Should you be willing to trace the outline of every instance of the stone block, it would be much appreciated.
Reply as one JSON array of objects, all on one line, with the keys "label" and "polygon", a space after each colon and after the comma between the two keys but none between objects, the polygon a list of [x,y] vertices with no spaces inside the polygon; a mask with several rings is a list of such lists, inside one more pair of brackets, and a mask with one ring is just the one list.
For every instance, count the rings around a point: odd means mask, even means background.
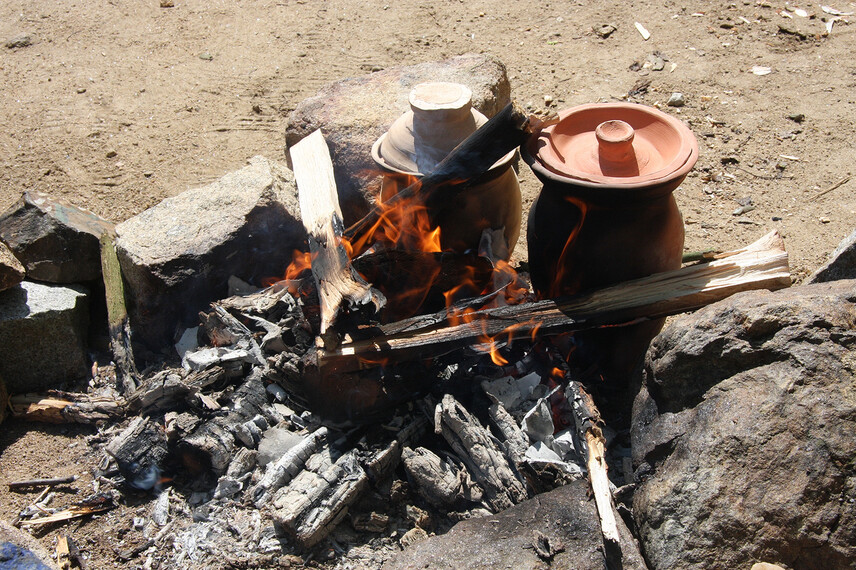
[{"label": "stone block", "polygon": [[[400,570],[416,568],[429,568],[440,569],[465,568],[469,570],[507,568],[534,570],[548,568],[555,570],[602,570],[605,566],[601,529],[594,501],[590,496],[590,486],[586,480],[576,480],[563,487],[537,496],[495,515],[471,519],[457,523],[448,533],[413,544],[384,564],[382,570]],[[622,550],[622,569],[627,570],[644,570],[646,567],[633,538],[620,516],[616,514]]]},{"label": "stone block", "polygon": [[13,394],[45,390],[86,376],[89,367],[86,352],[89,308],[86,289],[79,286],[64,286],[23,281],[19,286],[0,292],[0,348],[3,352],[0,361],[0,375],[5,381],[8,391]]},{"label": "stone block", "polygon": [[113,224],[89,212],[53,199],[39,192],[25,192],[19,201],[0,216],[0,238],[9,248],[25,267],[29,279],[53,283],[79,283],[101,279],[100,246],[99,239],[104,232],[112,230]]},{"label": "stone block", "polygon": [[25,278],[25,268],[4,243],[0,242],[0,291],[6,290],[19,284]]},{"label": "stone block", "polygon": [[282,165],[259,156],[250,160],[249,165],[201,188],[191,189],[164,201],[117,226],[117,252],[127,286],[128,306],[133,338],[152,350],[159,350],[173,343],[177,328],[198,325],[198,313],[214,301],[228,296],[228,278],[233,275],[259,286],[265,278],[282,276],[295,250],[305,241],[305,233],[300,219],[296,185],[291,171]]},{"label": "stone block", "polygon": [[290,147],[315,130],[321,129],[330,147],[345,225],[355,222],[367,212],[379,190],[379,167],[371,158],[371,147],[399,116],[410,109],[408,96],[414,86],[420,83],[438,81],[459,83],[467,86],[473,93],[473,106],[490,118],[510,102],[510,86],[504,64],[491,56],[467,54],[445,60],[389,69],[361,77],[342,80],[324,87],[318,94],[301,102],[289,116],[285,143]]},{"label": "stone block", "polygon": [[807,279],[807,283],[816,283],[825,282],[842,279],[856,279],[856,231],[854,231],[839,244],[835,250],[831,253],[830,258],[823,266],[819,268]]},{"label": "stone block", "polygon": [[851,567],[856,557],[856,436],[856,281],[843,280],[776,291],[741,293],[672,322],[653,342],[648,354],[645,386],[635,400],[631,438],[640,484],[633,498],[633,509],[646,558],[653,569],[748,568],[759,560],[807,570]]}]

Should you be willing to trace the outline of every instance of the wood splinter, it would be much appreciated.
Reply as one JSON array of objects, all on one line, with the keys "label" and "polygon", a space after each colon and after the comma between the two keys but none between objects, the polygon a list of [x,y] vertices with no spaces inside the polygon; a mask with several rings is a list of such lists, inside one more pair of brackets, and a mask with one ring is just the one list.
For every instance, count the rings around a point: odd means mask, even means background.
[{"label": "wood splinter", "polygon": [[33,487],[49,486],[54,486],[73,483],[77,480],[76,474],[71,476],[63,477],[47,478],[33,479],[7,483],[9,490],[15,490]]}]

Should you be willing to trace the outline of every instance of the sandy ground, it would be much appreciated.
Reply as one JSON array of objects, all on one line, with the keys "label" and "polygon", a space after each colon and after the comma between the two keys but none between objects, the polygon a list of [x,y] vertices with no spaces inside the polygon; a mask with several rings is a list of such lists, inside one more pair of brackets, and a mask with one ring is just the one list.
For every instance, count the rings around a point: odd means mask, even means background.
[{"label": "sandy ground", "polygon": [[[161,8],[158,2],[8,0],[0,5],[0,209],[10,206],[24,190],[40,190],[119,222],[168,197],[237,169],[255,154],[284,159],[284,131],[289,111],[328,82],[394,66],[441,59],[466,52],[491,53],[507,65],[513,98],[539,112],[592,102],[619,100],[634,90],[633,101],[660,106],[688,122],[700,141],[700,160],[676,196],[686,220],[687,250],[741,247],[775,227],[784,235],[796,281],[811,272],[855,225],[856,141],[856,22],[837,21],[827,35],[828,14],[817,3],[789,4],[779,0],[619,2],[404,0],[398,2],[342,0],[223,1],[175,0],[175,7]],[[0,431],[0,480],[79,473],[78,490],[88,487],[94,462],[82,437],[92,428],[27,426],[7,421]],[[134,567],[116,561],[102,537],[117,545],[129,531],[133,507],[65,529],[81,537],[97,568]],[[8,493],[3,485],[0,489],[0,516],[10,520],[33,497]],[[526,209],[540,188],[524,166],[522,184]],[[687,103],[680,109],[664,105],[674,91],[682,93]],[[856,2],[829,0],[840,12],[856,12]],[[609,23],[617,29],[604,39],[592,31]],[[60,528],[40,533],[49,547]],[[640,22],[652,35],[646,42],[633,23]],[[732,213],[751,199],[752,210],[738,216]],[[519,244],[517,256],[525,259],[525,243]],[[770,68],[768,75],[753,74],[755,68]]]}]

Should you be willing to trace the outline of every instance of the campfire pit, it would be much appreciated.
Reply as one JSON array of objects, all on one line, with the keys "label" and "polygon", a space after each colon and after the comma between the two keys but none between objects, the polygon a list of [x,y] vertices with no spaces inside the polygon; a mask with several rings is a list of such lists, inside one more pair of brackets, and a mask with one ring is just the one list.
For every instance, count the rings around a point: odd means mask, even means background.
[{"label": "campfire pit", "polygon": [[[439,531],[459,519],[502,511],[534,495],[587,475],[596,500],[604,553],[610,565],[619,563],[623,549],[607,476],[607,429],[589,393],[565,359],[569,332],[634,324],[697,308],[741,290],[788,286],[787,254],[774,233],[742,250],[723,254],[720,259],[562,298],[536,300],[526,279],[493,254],[492,240],[503,240],[503,231],[485,231],[478,252],[405,251],[389,241],[390,208],[415,203],[432,223],[450,197],[465,192],[468,183],[527,140],[537,125],[511,105],[460,144],[430,173],[389,199],[349,228],[344,228],[326,143],[318,131],[291,148],[308,245],[282,279],[267,288],[217,301],[201,317],[201,329],[185,338],[208,346],[182,349],[183,365],[142,377],[130,362],[120,373],[122,396],[107,401],[57,396],[50,401],[12,402],[17,414],[101,422],[122,412],[137,415],[131,424],[108,441],[100,486],[111,487],[122,482],[138,491],[160,491],[168,478],[198,494],[190,500],[197,523],[174,533],[187,550],[227,529],[230,520],[245,517],[252,532],[240,547],[270,554],[282,551],[278,535],[298,550],[316,548],[349,514],[353,527],[368,532],[389,525],[389,514],[364,508],[374,494],[406,494],[410,502],[445,515]],[[115,313],[115,345],[126,350],[124,315]],[[616,444],[611,451],[620,465],[630,451]],[[262,532],[262,517],[275,523],[278,534]],[[423,278],[417,293],[399,288]]]}]

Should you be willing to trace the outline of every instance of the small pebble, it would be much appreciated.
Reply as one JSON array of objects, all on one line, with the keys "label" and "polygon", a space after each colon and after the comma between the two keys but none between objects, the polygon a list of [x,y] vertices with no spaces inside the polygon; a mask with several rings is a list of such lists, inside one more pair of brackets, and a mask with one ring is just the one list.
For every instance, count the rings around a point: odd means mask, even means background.
[{"label": "small pebble", "polygon": [[824,216],[820,218],[819,221],[824,224],[827,224],[831,222],[831,219],[825,216]]},{"label": "small pebble", "polygon": [[793,121],[797,123],[802,123],[805,119],[805,115],[801,113],[796,113],[798,114],[791,114],[787,116],[788,119]]},{"label": "small pebble", "polygon": [[782,218],[778,216],[774,216],[770,219],[775,222],[778,221],[782,221]]},{"label": "small pebble", "polygon": [[77,88],[77,90],[76,90],[78,94],[82,94],[86,92],[86,88],[80,87],[81,88]]},{"label": "small pebble", "polygon": [[685,99],[682,93],[676,92],[672,93],[667,102],[667,105],[673,107],[682,107],[686,104]]},{"label": "small pebble", "polygon": [[550,95],[544,95],[543,98],[545,105],[549,106],[553,104],[554,100],[552,96]]},{"label": "small pebble", "polygon": [[592,28],[595,34],[603,39],[609,38],[608,37],[617,30],[617,25],[609,23],[611,24],[607,24]]},{"label": "small pebble", "polygon": [[111,150],[106,153],[106,158],[112,158],[117,156],[117,152],[115,150]]},{"label": "small pebble", "polygon": [[213,56],[209,53],[208,52],[204,52],[198,55],[198,57],[203,60],[209,61],[213,60]]}]

